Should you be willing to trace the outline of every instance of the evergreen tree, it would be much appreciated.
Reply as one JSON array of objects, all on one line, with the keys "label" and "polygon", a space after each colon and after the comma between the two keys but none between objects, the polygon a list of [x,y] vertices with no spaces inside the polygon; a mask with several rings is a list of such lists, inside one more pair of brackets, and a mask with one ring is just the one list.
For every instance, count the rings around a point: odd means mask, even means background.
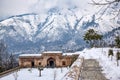
[{"label": "evergreen tree", "polygon": [[84,41],[85,39],[86,43],[89,43],[91,47],[96,46],[98,46],[98,44],[97,44],[99,40],[103,39],[102,38],[102,35],[98,34],[95,30],[94,32],[94,29],[90,29],[85,33],[84,37]]},{"label": "evergreen tree", "polygon": [[120,60],[120,52],[117,52],[116,57],[117,62],[117,66],[119,66],[119,61],[117,60]]},{"label": "evergreen tree", "polygon": [[111,62],[112,60],[113,55],[114,57],[113,51],[111,48],[108,53],[108,57],[111,56]]},{"label": "evergreen tree", "polygon": [[115,40],[116,44],[117,47],[120,48],[120,37],[118,35]]}]

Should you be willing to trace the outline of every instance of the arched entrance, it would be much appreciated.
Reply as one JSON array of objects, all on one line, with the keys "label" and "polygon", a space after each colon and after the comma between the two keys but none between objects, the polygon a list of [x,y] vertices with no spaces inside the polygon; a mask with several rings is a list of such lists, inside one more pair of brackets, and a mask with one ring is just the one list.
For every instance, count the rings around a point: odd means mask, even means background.
[{"label": "arched entrance", "polygon": [[47,67],[54,68],[55,66],[55,59],[51,58],[50,57],[47,61]]},{"label": "arched entrance", "polygon": [[31,62],[31,67],[34,67],[34,61]]}]

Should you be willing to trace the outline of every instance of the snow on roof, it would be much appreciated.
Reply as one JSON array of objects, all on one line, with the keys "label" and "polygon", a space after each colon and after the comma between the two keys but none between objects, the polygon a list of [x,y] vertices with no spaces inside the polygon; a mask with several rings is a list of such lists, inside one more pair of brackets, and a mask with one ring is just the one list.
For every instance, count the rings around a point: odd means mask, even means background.
[{"label": "snow on roof", "polygon": [[77,54],[79,53],[63,53],[63,55],[72,55]]},{"label": "snow on roof", "polygon": [[45,51],[42,53],[62,53],[62,51]]},{"label": "snow on roof", "polygon": [[41,54],[22,54],[18,56],[22,57],[31,56],[41,56]]}]

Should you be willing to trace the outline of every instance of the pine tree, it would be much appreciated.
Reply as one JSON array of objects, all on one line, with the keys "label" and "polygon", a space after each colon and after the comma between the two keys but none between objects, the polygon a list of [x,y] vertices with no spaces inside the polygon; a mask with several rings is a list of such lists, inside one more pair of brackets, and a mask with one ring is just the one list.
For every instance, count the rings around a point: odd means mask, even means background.
[{"label": "pine tree", "polygon": [[116,45],[119,49],[120,47],[120,37],[118,35],[115,39]]},{"label": "pine tree", "polygon": [[113,55],[114,57],[113,51],[111,48],[108,53],[108,57],[111,56],[111,62],[112,60]]},{"label": "pine tree", "polygon": [[[90,29],[85,33],[84,37],[84,41],[85,39],[86,43],[89,43],[91,47],[96,46],[98,45],[97,42],[102,39],[102,35],[98,34],[95,30],[94,32],[94,29]],[[96,44],[97,45],[95,45],[95,44]]]}]

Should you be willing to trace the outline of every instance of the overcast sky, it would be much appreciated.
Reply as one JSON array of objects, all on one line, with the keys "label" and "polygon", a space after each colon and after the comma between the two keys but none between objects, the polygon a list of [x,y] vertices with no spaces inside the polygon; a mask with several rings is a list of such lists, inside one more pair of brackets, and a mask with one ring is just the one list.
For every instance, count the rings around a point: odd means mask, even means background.
[{"label": "overcast sky", "polygon": [[[84,0],[0,0],[0,20],[4,19],[11,16],[16,15],[24,14],[29,13],[43,13],[45,12],[51,8],[56,7],[54,6],[61,7],[66,7],[70,6],[75,5],[79,6],[83,4],[84,5],[83,3],[86,1]],[[81,2],[82,1],[82,4],[80,4]]]}]

